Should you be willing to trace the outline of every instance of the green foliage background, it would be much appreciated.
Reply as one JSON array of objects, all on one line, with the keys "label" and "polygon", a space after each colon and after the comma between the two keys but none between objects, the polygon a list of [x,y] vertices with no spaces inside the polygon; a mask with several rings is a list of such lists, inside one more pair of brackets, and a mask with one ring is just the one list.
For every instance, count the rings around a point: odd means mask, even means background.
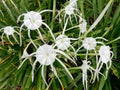
[{"label": "green foliage background", "polygon": [[[21,59],[22,52],[27,42],[29,42],[28,38],[26,36],[23,41],[23,46],[21,47],[16,44],[13,46],[6,42],[4,46],[2,44],[0,39],[0,90],[44,90],[45,88],[45,83],[42,81],[40,69],[36,70],[35,76],[35,80],[33,83],[31,80],[31,68],[32,68],[29,62],[30,61],[25,62],[23,66],[18,71],[18,66],[19,66],[22,60]],[[109,40],[108,44],[107,42],[106,44],[111,46],[114,53],[114,57],[112,61],[112,66],[109,72],[107,80],[105,80],[102,76],[99,81],[97,81],[93,84],[89,83],[89,86],[90,90],[119,90],[120,82],[120,0],[114,0],[114,1],[107,11],[107,12],[103,18],[93,31],[89,33],[89,36],[98,37],[102,36]],[[13,1],[17,7],[17,8],[9,1],[11,0],[5,0],[6,3],[8,7],[5,7],[2,2],[2,0],[0,0],[0,28],[10,25],[13,26],[21,26],[21,24],[16,21],[19,15],[28,11],[37,11],[45,9],[53,9],[55,10],[63,8],[68,0],[13,0]],[[87,22],[88,22],[88,27],[94,22],[105,6],[108,2],[110,0],[78,0],[78,4],[79,8]],[[66,76],[60,68],[58,67],[57,71],[60,78],[63,84],[65,90],[83,90],[82,81],[81,76],[82,78],[82,75],[81,70],[77,70],[71,69],[72,65],[68,67],[75,78],[74,83],[70,83],[72,82]],[[53,73],[49,73],[49,75],[52,79],[50,81],[48,80],[50,82],[50,86],[49,90],[63,90],[58,81],[52,74]],[[45,23],[46,21],[49,26],[51,24],[51,28],[53,28],[53,32],[55,32],[59,31],[58,24],[57,25],[58,22],[51,23],[51,20],[53,20],[52,16],[55,16],[50,14],[45,14],[44,17]],[[47,35],[46,40],[47,42],[47,38],[49,41],[49,35]],[[73,35],[72,31],[69,35]],[[81,65],[81,62],[78,62],[79,65]],[[34,32],[32,36],[34,37]],[[27,33],[24,30],[25,34]],[[1,36],[2,32],[0,32]]]}]

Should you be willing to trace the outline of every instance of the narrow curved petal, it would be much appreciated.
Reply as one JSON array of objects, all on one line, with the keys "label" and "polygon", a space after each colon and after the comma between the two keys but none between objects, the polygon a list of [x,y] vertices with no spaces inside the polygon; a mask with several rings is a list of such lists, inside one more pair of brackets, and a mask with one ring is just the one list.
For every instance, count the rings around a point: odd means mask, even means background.
[{"label": "narrow curved petal", "polygon": [[54,74],[57,78],[61,85],[62,87],[63,85],[60,79],[57,74],[57,72],[53,65],[50,65],[52,70]]},{"label": "narrow curved petal", "polygon": [[32,83],[34,80],[34,71],[37,61],[34,61],[33,65],[32,66]]},{"label": "narrow curved petal", "polygon": [[14,45],[11,41],[8,35],[6,35],[9,42],[13,45]]},{"label": "narrow curved petal", "polygon": [[16,39],[15,35],[12,35],[15,41],[19,44],[18,40]]},{"label": "narrow curved petal", "polygon": [[66,54],[62,51],[56,49],[55,52],[59,53],[63,55],[67,58],[72,62],[75,63],[74,59],[73,61],[72,59],[73,58],[71,58]]},{"label": "narrow curved petal", "polygon": [[42,69],[41,72],[43,80],[47,86],[48,86],[48,85],[45,78],[44,71],[44,65],[42,65]]},{"label": "narrow curved petal", "polygon": [[28,30],[28,36],[32,44],[33,44],[36,49],[37,49],[37,47],[33,41],[30,35],[30,30]]},{"label": "narrow curved petal", "polygon": [[43,25],[47,27],[50,32],[51,35],[55,42],[55,38],[54,35],[52,31],[48,25],[46,23],[42,22]]},{"label": "narrow curved petal", "polygon": [[70,77],[73,79],[73,77],[67,68],[61,61],[61,59],[60,61],[57,57],[56,59],[64,68]]}]

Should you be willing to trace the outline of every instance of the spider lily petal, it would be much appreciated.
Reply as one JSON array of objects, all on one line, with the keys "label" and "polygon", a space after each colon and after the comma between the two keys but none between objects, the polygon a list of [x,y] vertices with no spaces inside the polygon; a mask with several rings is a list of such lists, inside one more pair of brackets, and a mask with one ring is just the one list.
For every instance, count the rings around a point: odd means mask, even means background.
[{"label": "spider lily petal", "polygon": [[36,64],[38,61],[37,60],[35,61],[34,62],[32,66],[32,83],[34,80],[34,71]]},{"label": "spider lily petal", "polygon": [[57,78],[59,81],[61,85],[62,87],[63,85],[60,79],[57,74],[57,72],[54,66],[51,64],[51,68],[54,74]]},{"label": "spider lily petal", "polygon": [[75,64],[76,64],[76,62],[66,54],[62,51],[61,50],[57,50],[56,48],[55,52],[60,53],[62,55],[63,55],[68,59]]},{"label": "spider lily petal", "polygon": [[56,59],[64,68],[70,77],[73,79],[73,77],[67,68],[61,61],[61,59],[60,61],[57,57]]}]

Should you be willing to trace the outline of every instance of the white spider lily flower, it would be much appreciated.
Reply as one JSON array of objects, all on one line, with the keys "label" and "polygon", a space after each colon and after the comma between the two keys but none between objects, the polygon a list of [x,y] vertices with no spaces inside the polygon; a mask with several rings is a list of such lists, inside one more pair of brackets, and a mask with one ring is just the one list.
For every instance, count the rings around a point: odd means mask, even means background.
[{"label": "white spider lily flower", "polygon": [[97,44],[101,44],[104,45],[104,43],[100,41],[95,41],[98,39],[104,40],[107,41],[105,38],[99,37],[94,38],[92,37],[87,37],[83,40],[82,41],[82,45],[78,48],[76,52],[77,52],[83,47],[87,50],[86,55],[86,61],[87,59],[88,51],[90,50],[94,50],[94,51],[96,55],[96,62],[98,62],[98,60],[97,53],[95,49],[97,45]]},{"label": "white spider lily flower", "polygon": [[39,47],[36,52],[36,56],[34,57],[36,57],[36,61],[37,61],[42,65],[47,65],[45,66],[50,65],[55,61],[56,55],[56,53],[53,47],[49,45],[45,44],[45,45]]},{"label": "white spider lily flower", "polygon": [[61,82],[58,76],[54,66],[53,65],[56,59],[61,65],[62,65],[68,74],[71,78],[72,80],[73,78],[71,74],[67,68],[59,58],[57,58],[57,55],[62,55],[66,57],[67,60],[68,58],[71,62],[75,62],[71,59],[73,58],[68,57],[70,56],[68,55],[62,51],[58,49],[54,49],[54,47],[50,45],[46,44],[43,45],[38,47],[36,51],[36,52],[30,54],[26,53],[26,50],[28,46],[25,48],[25,51],[22,56],[24,59],[22,63],[21,62],[19,69],[21,67],[24,62],[28,59],[32,57],[36,57],[36,58],[32,65],[32,82],[34,79],[34,70],[37,62],[41,64],[39,65],[42,66],[41,74],[44,82],[45,82],[46,85],[48,85],[45,78],[44,73],[44,66],[50,66],[54,74],[58,79],[60,82],[61,84]]},{"label": "white spider lily flower", "polygon": [[[103,63],[108,64],[106,63],[110,62],[110,65],[109,68],[111,65],[111,53],[112,53],[112,57],[113,57],[113,53],[110,51],[110,47],[108,46],[103,45],[105,46],[101,46],[99,51],[100,59]],[[106,64],[107,68],[109,67],[107,65]]]},{"label": "white spider lily flower", "polygon": [[72,1],[74,0],[70,0],[69,4],[67,5],[62,9],[58,12],[58,16],[57,14],[55,18],[59,16],[59,18],[62,12],[64,13],[64,18],[63,16],[64,20],[65,23],[66,19],[69,19],[71,24],[72,24],[72,15],[75,19],[77,23],[77,17],[81,16],[80,15],[79,10],[77,8],[77,0]]},{"label": "white spider lily flower", "polygon": [[59,47],[57,48],[61,50],[66,50],[71,46],[70,43],[70,38],[67,38],[69,37],[63,34],[65,34],[65,30],[67,26],[68,19],[67,19],[63,29],[62,34],[60,34],[56,39],[56,40],[55,44],[56,42],[55,46]]},{"label": "white spider lily flower", "polygon": [[29,55],[27,51],[28,48],[31,43],[27,44],[27,45],[24,50],[21,58],[23,59],[29,57]]},{"label": "white spider lily flower", "polygon": [[77,52],[83,47],[87,50],[86,55],[86,61],[87,59],[89,49],[90,50],[94,50],[96,54],[95,48],[97,44],[96,39],[92,37],[86,37],[82,42],[82,43],[81,47],[78,48],[76,52]]},{"label": "white spider lily flower", "polygon": [[70,0],[69,2],[69,6],[70,4],[73,8],[74,6],[74,10],[78,11],[77,6],[77,0]]},{"label": "white spider lily flower", "polygon": [[67,16],[68,14],[68,18],[70,21],[72,25],[72,15],[73,15],[77,23],[77,16],[78,16],[80,15],[76,13],[79,13],[76,7],[75,8],[73,3],[71,3],[67,5],[64,9],[65,13],[64,18],[64,23]]},{"label": "white spider lily flower", "polygon": [[88,50],[92,50],[95,49],[95,48],[97,44],[96,39],[91,37],[87,37],[89,38],[85,38],[82,42],[84,48]]},{"label": "white spider lily flower", "polygon": [[21,26],[20,31],[21,33],[23,26],[26,26],[28,30],[28,35],[30,39],[30,40],[36,48],[37,48],[37,47],[32,40],[30,34],[30,30],[37,30],[38,33],[41,40],[44,42],[41,32],[40,33],[39,29],[41,26],[42,25],[46,26],[46,27],[50,32],[51,35],[54,40],[55,40],[55,38],[53,34],[51,29],[50,28],[47,24],[43,22],[41,14],[44,12],[50,11],[51,13],[51,10],[45,10],[38,12],[32,11],[25,13],[21,14],[18,18],[17,22],[19,22],[21,17],[24,16],[23,23]]},{"label": "white spider lily flower", "polygon": [[31,12],[27,12],[24,16],[24,21],[23,19],[24,23],[24,24],[28,29],[33,30],[38,29],[42,24],[42,17],[39,12],[29,11]]},{"label": "white spider lily flower", "polygon": [[65,35],[61,35],[63,34],[59,35],[56,39],[56,44],[58,48],[58,49],[63,50],[67,50],[70,46],[70,38],[69,38]]},{"label": "white spider lily flower", "polygon": [[77,6],[77,0],[70,0],[69,3],[73,5],[73,6]]},{"label": "white spider lily flower", "polygon": [[80,68],[82,71],[82,81],[84,88],[84,90],[88,90],[88,83],[87,85],[88,82],[87,71],[90,71],[91,75],[91,80],[93,77],[93,71],[95,71],[95,69],[94,68],[90,66],[91,62],[86,60],[83,60],[83,63],[81,67]]},{"label": "white spider lily flower", "polygon": [[94,82],[97,77],[97,81],[98,79],[99,81],[98,72],[100,72],[100,71],[103,66],[104,63],[106,66],[106,75],[104,76],[106,80],[108,71],[109,70],[112,64],[112,60],[111,60],[113,56],[113,52],[109,50],[111,49],[109,48],[111,47],[107,46],[104,45],[100,47],[99,52],[100,57],[98,63],[97,62],[97,67],[96,68],[97,72],[95,72],[95,73],[94,77],[95,75],[93,82]]},{"label": "white spider lily flower", "polygon": [[[32,82],[34,78],[34,69],[37,62],[39,62],[42,66],[42,72],[41,70],[42,74],[42,77],[44,81],[46,84],[47,85],[48,85],[45,79],[44,74],[44,66],[46,66],[50,65],[52,69],[53,70],[56,68],[53,68],[53,64],[56,59],[60,64],[61,64],[72,79],[73,79],[72,75],[71,74],[67,68],[61,61],[61,60],[58,59],[57,56],[58,55],[60,54],[65,56],[67,59],[72,60],[69,56],[62,51],[58,50],[59,49],[54,49],[53,46],[45,44],[41,46],[36,50],[35,58],[36,56],[36,59],[34,63],[33,62],[32,76]],[[56,77],[58,77],[57,74],[56,75],[56,70],[52,72],[54,72],[54,73]],[[61,83],[60,79],[58,78],[58,79],[60,82]]]},{"label": "white spider lily flower", "polygon": [[68,48],[71,47],[75,54],[75,58],[73,58],[75,61],[76,56],[76,52],[75,48],[71,45],[71,40],[78,40],[78,38],[70,38],[66,35],[65,34],[66,27],[67,25],[68,19],[67,19],[63,29],[62,34],[60,34],[56,39],[54,48],[56,45],[58,49],[64,51],[62,50],[67,50],[69,52]]},{"label": "white spider lily flower", "polygon": [[[76,38],[69,38],[68,36],[61,34],[56,38],[56,42],[54,48],[56,45],[58,49],[63,51],[66,50],[68,51],[66,52],[70,52],[68,48],[71,48],[72,49],[74,53],[74,57],[72,57],[74,61],[76,60],[76,56],[77,54],[75,49],[71,44],[71,40],[79,40]],[[74,63],[77,65],[75,62]],[[72,56],[71,54],[70,56]]]},{"label": "white spider lily flower", "polygon": [[29,55],[26,50],[26,48],[23,52],[23,54],[21,58],[25,58],[29,56]]},{"label": "white spider lily flower", "polygon": [[[18,40],[17,39],[14,34],[16,33],[16,34],[20,36],[20,34],[13,28],[16,28],[11,26],[7,26],[5,27],[0,29],[0,31],[3,30],[3,33],[1,37],[2,43],[4,46],[4,42],[3,38],[5,34],[9,42],[13,45],[14,45],[10,39],[9,37],[12,36],[15,41],[19,44]],[[21,40],[20,39],[20,41],[21,41]]]},{"label": "white spider lily flower", "polygon": [[85,33],[87,30],[87,24],[86,20],[80,17],[79,24],[79,28],[80,30],[79,37],[82,32],[82,34]]},{"label": "white spider lily flower", "polygon": [[29,46],[31,43],[31,42],[28,44],[27,45],[23,51],[23,53],[21,57],[21,59],[23,59],[22,63],[19,65],[18,69],[20,69],[24,62],[29,59],[29,60],[32,66],[32,62],[31,57],[32,56],[36,53],[28,54],[27,50]]},{"label": "white spider lily flower", "polygon": [[69,15],[73,14],[74,13],[74,9],[71,5],[67,5],[65,8],[65,13]]}]

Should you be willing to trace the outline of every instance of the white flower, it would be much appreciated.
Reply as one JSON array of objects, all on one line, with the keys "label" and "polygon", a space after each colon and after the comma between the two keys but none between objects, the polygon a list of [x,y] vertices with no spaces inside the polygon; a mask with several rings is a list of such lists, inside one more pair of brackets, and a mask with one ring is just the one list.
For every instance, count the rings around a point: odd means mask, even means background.
[{"label": "white flower", "polygon": [[88,90],[88,84],[87,86],[88,80],[87,75],[87,71],[90,71],[91,75],[91,80],[93,77],[93,71],[95,71],[95,69],[90,66],[91,62],[86,60],[83,60],[83,63],[81,67],[80,68],[82,71],[82,81],[84,88],[84,90]]},{"label": "white flower", "polygon": [[70,46],[74,52],[74,56],[75,58],[73,58],[75,61],[76,56],[76,51],[72,45],[71,46],[71,41],[69,40],[78,40],[78,38],[70,38],[66,35],[65,34],[66,27],[67,25],[68,19],[67,19],[63,29],[62,34],[60,34],[56,39],[54,48],[56,45],[58,49],[61,50],[68,50],[66,51],[70,52],[68,49]]},{"label": "white flower", "polygon": [[31,42],[28,44],[27,45],[23,51],[23,53],[21,57],[21,59],[24,59],[20,65],[19,65],[18,69],[21,68],[21,67],[26,60],[29,60],[32,66],[33,61],[32,63],[31,55],[32,57],[35,53],[28,54],[27,50],[29,46],[31,43]]},{"label": "white flower", "polygon": [[24,59],[22,58],[26,58],[30,56],[27,51],[28,48],[31,43],[29,43],[24,50],[21,58]]},{"label": "white flower", "polygon": [[[56,59],[63,67],[64,67],[66,71],[71,77],[73,79],[72,75],[70,73],[66,67],[61,61],[62,60],[60,60],[56,57],[58,54],[62,54],[63,55],[70,60],[72,60],[68,55],[61,51],[57,49],[54,49],[53,46],[45,44],[41,46],[36,50],[36,51],[35,55],[36,59],[34,63],[34,66],[32,67],[35,67],[37,61],[38,62],[42,65],[42,67],[50,65],[53,70],[53,64]],[[44,80],[44,81],[46,84],[47,85],[46,81],[43,74],[45,72],[42,72],[42,76]],[[55,73],[57,72],[52,71]],[[43,69],[45,68],[41,68]],[[43,71],[45,70],[41,70]],[[33,69],[34,71],[34,68]]]},{"label": "white flower", "polygon": [[50,65],[54,63],[52,62],[54,62],[56,57],[56,53],[53,47],[49,45],[45,44],[45,45],[39,47],[36,52],[36,61],[37,61],[42,65]]},{"label": "white flower", "polygon": [[29,12],[25,14],[24,15],[24,21],[23,19],[24,23],[24,24],[28,29],[33,30],[38,29],[42,24],[42,17],[39,12],[29,11],[31,12]]},{"label": "white flower", "polygon": [[[112,60],[111,60],[113,56],[113,52],[109,50],[111,49],[109,48],[111,47],[107,46],[103,45],[105,46],[101,46],[99,52],[100,57],[99,60],[101,62],[101,66],[99,67],[99,71],[103,65],[104,63],[106,66],[107,71],[108,71],[112,64]],[[100,63],[97,64],[100,65]]]},{"label": "white flower", "polygon": [[59,35],[56,39],[55,46],[59,47],[58,48],[58,49],[63,50],[67,50],[70,46],[70,38],[67,38],[69,37],[65,35],[65,31],[67,26],[68,19],[67,19],[63,29],[62,34]]},{"label": "white flower", "polygon": [[83,47],[88,50],[91,50],[95,49],[95,48],[97,44],[96,39],[91,37],[86,37],[88,38],[85,38],[82,42]]},{"label": "white flower", "polygon": [[3,33],[1,37],[2,43],[4,45],[3,37],[4,35],[5,34],[9,42],[13,45],[14,45],[11,41],[9,37],[12,36],[15,41],[19,44],[19,43],[14,34],[15,33],[20,36],[20,34],[14,29],[15,28],[11,26],[7,26],[5,27],[0,29],[1,30],[3,30]]},{"label": "white flower", "polygon": [[[105,46],[101,46],[99,51],[99,55],[100,55],[99,61],[101,61],[101,66],[98,68],[100,69],[98,70],[102,69],[100,67],[103,67],[102,66],[104,63],[106,65],[106,69],[108,70],[105,70],[108,71],[112,64],[112,60],[111,60],[113,56],[113,52],[111,50],[110,52],[110,47],[108,46],[103,45]],[[106,73],[107,76],[107,72],[106,72]],[[98,62],[98,64],[99,64],[99,63]]]},{"label": "white flower", "polygon": [[[111,54],[110,47],[108,46],[101,46],[99,51],[100,59],[103,63],[108,64],[106,63],[111,62]],[[111,66],[111,65],[110,64],[110,66]]]},{"label": "white flower", "polygon": [[30,30],[37,30],[38,33],[41,40],[44,42],[41,32],[40,33],[39,29],[41,25],[47,26],[46,27],[50,32],[51,35],[54,40],[55,40],[55,38],[52,32],[52,31],[47,24],[43,22],[41,14],[44,12],[50,11],[52,10],[45,10],[38,12],[32,11],[25,13],[21,14],[18,18],[17,22],[21,20],[19,19],[23,16],[24,16],[23,23],[21,26],[20,31],[21,33],[23,26],[26,26],[28,30],[28,36],[30,39],[30,40],[35,47],[37,48],[37,47],[32,40],[30,34]]},{"label": "white flower", "polygon": [[77,10],[77,0],[70,0],[69,3],[65,8],[65,13],[68,15],[73,15],[75,10],[76,12]]},{"label": "white flower", "polygon": [[65,8],[65,12],[67,15],[71,15],[74,14],[74,10],[75,10],[73,6],[71,6],[71,4],[67,5]]},{"label": "white flower", "polygon": [[107,75],[108,71],[112,64],[112,60],[111,60],[113,56],[113,52],[109,50],[111,49],[109,48],[111,47],[107,46],[104,45],[100,47],[99,52],[100,57],[98,63],[97,64],[96,71],[94,77],[95,75],[93,82],[94,82],[97,76],[97,79],[99,79],[98,76],[98,72],[100,72],[100,71],[103,66],[104,63],[106,66],[106,77],[104,78],[107,78]]},{"label": "white flower", "polygon": [[70,44],[70,38],[69,38],[65,35],[61,35],[63,34],[59,35],[56,39],[56,44],[58,48],[58,49],[63,50],[65,50],[69,48]]},{"label": "white flower", "polygon": [[[21,62],[19,69],[25,61],[31,57],[35,56],[36,58],[33,64],[32,65],[32,82],[34,79],[34,70],[37,62],[40,63],[41,67],[42,66],[41,74],[42,74],[43,81],[44,81],[46,85],[48,85],[45,79],[44,72],[44,66],[48,66],[48,64],[51,68],[54,74],[58,79],[61,84],[62,84],[61,81],[58,76],[55,68],[53,65],[56,59],[57,60],[59,64],[60,63],[64,68],[70,77],[73,79],[72,75],[71,74],[67,68],[59,58],[57,58],[57,55],[64,55],[66,59],[68,59],[73,62],[74,62],[69,56],[62,51],[58,49],[54,49],[54,47],[50,45],[46,44],[43,45],[38,47],[36,51],[37,52],[32,53],[28,55],[29,54],[24,54],[23,52],[23,55],[25,55],[25,58],[22,63]],[[26,50],[26,49],[28,46],[25,48],[25,52]]]},{"label": "white flower", "polygon": [[[100,70],[104,63],[106,65],[106,68],[108,70],[111,67],[111,64],[112,64],[112,60],[111,60],[113,56],[113,52],[112,51],[110,51],[110,47],[109,46],[106,46],[105,45],[100,47],[99,54],[100,55],[99,61],[102,63],[98,63],[98,65],[100,65],[99,70]],[[101,65],[100,64],[101,64]]]},{"label": "white flower", "polygon": [[[77,23],[77,18],[79,15],[80,17],[79,12],[75,3],[71,2],[73,3],[69,3],[63,10],[65,11],[64,20],[65,23],[66,16],[70,21],[72,25],[72,17],[73,15]],[[67,16],[68,14],[68,18]]]},{"label": "white flower", "polygon": [[87,37],[83,40],[82,41],[82,45],[78,48],[76,52],[77,52],[83,47],[87,50],[86,55],[86,61],[87,59],[88,51],[90,50],[94,50],[96,57],[96,62],[98,62],[97,53],[95,49],[97,45],[97,44],[101,44],[104,45],[104,43],[100,41],[96,41],[97,39],[101,39],[107,41],[107,40],[101,37],[97,37],[95,38],[91,37]]},{"label": "white flower", "polygon": [[75,10],[78,11],[77,6],[77,0],[71,0],[69,1],[69,5],[70,5],[76,9],[73,10],[77,9]]},{"label": "white flower", "polygon": [[[76,52],[77,52],[83,47],[87,50],[86,55],[86,61],[87,59],[89,49],[90,50],[94,50],[96,54],[95,48],[97,44],[96,39],[91,37],[86,37],[82,42],[82,43],[81,47],[78,48]],[[96,57],[97,59],[97,56]]]},{"label": "white flower", "polygon": [[6,26],[4,29],[4,33],[7,35],[13,35],[15,31],[13,27],[9,26]]},{"label": "white flower", "polygon": [[75,19],[77,23],[77,17],[81,16],[80,15],[79,10],[77,8],[77,0],[72,1],[74,0],[70,0],[69,4],[65,6],[65,8],[60,10],[57,16],[55,17],[59,16],[60,18],[60,15],[63,11],[64,13],[64,22],[68,19],[69,19],[71,24],[72,24],[72,15]]},{"label": "white flower", "polygon": [[[80,16],[79,25],[80,33],[82,33],[82,34],[86,32],[87,30],[87,24],[86,20],[82,18],[82,21]],[[80,35],[80,34],[79,33],[79,35]]]},{"label": "white flower", "polygon": [[70,0],[69,3],[73,5],[73,6],[77,6],[77,0]]},{"label": "white flower", "polygon": [[[74,57],[72,57],[74,61],[75,59],[76,61],[76,54],[77,54],[75,49],[71,44],[70,40],[78,40],[75,38],[69,38],[68,36],[61,34],[56,38],[56,42],[54,48],[56,45],[58,49],[64,51],[62,50],[67,50],[67,51],[71,57],[73,55],[70,55],[69,51],[70,52],[68,48],[71,48],[72,49],[74,53]],[[76,63],[75,62],[75,64],[76,64]]]}]

